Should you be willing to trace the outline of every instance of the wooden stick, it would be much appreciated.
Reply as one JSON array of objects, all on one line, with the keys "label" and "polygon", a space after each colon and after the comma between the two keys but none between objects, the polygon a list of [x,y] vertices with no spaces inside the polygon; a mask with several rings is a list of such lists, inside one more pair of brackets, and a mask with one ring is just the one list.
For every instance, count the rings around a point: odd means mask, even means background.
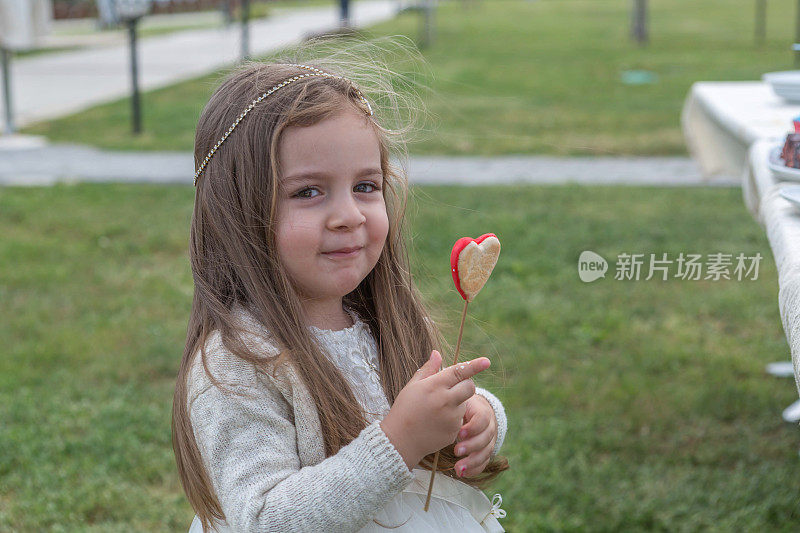
[{"label": "wooden stick", "polygon": [[[462,313],[460,327],[454,357],[453,365],[457,364],[462,337],[466,314],[469,301],[465,299],[464,307]],[[426,512],[428,511],[433,485],[436,471],[437,471],[438,460],[440,451],[437,450],[434,457],[433,464],[426,501],[424,508]]]}]

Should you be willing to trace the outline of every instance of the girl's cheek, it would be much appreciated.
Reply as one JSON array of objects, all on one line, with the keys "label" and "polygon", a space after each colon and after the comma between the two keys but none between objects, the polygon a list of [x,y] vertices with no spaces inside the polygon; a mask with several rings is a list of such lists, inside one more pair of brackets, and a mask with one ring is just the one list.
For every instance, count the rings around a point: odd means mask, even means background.
[{"label": "girl's cheek", "polygon": [[384,207],[380,215],[380,227],[377,233],[381,236],[381,240],[385,243],[388,238],[389,228],[389,221],[387,212]]}]

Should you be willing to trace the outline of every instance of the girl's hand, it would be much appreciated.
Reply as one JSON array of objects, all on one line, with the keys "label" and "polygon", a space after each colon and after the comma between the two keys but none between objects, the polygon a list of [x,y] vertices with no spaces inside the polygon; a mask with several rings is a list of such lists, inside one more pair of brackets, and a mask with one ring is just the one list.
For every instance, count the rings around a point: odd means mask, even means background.
[{"label": "girl's hand", "polygon": [[466,410],[464,418],[464,423],[458,435],[458,442],[455,447],[456,456],[468,455],[465,459],[459,460],[455,465],[456,474],[460,477],[470,477],[480,474],[485,468],[489,461],[496,442],[498,430],[496,417],[493,409],[487,400],[482,396],[475,394],[466,402]]},{"label": "girl's hand", "polygon": [[441,364],[441,355],[434,349],[430,358],[398,394],[389,412],[380,424],[385,434],[403,458],[410,470],[415,466],[427,455],[443,448],[454,442],[462,425],[466,411],[466,402],[474,396],[475,384],[470,378],[490,366],[489,358],[483,357],[467,362],[462,362],[439,371]]}]

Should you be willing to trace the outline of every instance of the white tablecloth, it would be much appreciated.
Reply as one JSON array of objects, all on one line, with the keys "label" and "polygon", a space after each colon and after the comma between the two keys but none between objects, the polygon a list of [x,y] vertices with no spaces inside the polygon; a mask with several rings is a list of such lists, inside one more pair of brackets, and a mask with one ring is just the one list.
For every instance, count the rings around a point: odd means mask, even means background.
[{"label": "white tablecloth", "polygon": [[800,210],[779,195],[779,188],[797,183],[777,180],[768,167],[768,153],[777,146],[782,146],[787,133],[793,130],[792,119],[800,114],[800,105],[788,104],[774,94],[768,85],[762,82],[699,82],[694,84],[686,100],[682,114],[682,124],[688,147],[707,176],[724,175],[741,177],[744,202],[753,216],[765,229],[777,266],[779,282],[778,301],[782,324],[790,347],[797,389],[800,394]]},{"label": "white tablecloth", "polygon": [[800,105],[788,105],[773,93],[770,87],[762,82],[697,82],[692,87],[686,99],[681,117],[682,127],[689,151],[698,162],[703,173],[708,177],[720,175],[739,177],[743,171],[749,147],[758,140],[767,139],[782,140],[792,129],[791,118],[800,115]]},{"label": "white tablecloth", "polygon": [[743,185],[746,204],[755,217],[765,228],[777,267],[779,284],[778,301],[782,323],[790,348],[796,382],[800,394],[800,208],[793,205],[779,195],[780,188],[798,183],[777,181],[767,166],[768,152],[776,146],[775,142],[762,140],[753,144],[748,153]]}]

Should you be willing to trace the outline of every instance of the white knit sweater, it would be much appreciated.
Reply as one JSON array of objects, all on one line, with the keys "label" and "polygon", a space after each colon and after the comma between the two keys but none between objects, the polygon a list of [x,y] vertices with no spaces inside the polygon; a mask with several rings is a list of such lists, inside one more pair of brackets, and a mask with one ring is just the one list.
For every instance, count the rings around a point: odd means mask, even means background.
[{"label": "white knit sweater", "polygon": [[[226,523],[217,523],[220,531],[255,532],[278,531],[358,531],[390,500],[413,480],[414,476],[378,424],[390,409],[385,395],[360,355],[365,355],[377,366],[377,348],[367,326],[351,313],[357,323],[346,330],[334,331],[312,328],[352,386],[372,421],[356,438],[330,457],[325,457],[322,430],[313,398],[291,365],[281,365],[274,378],[235,356],[222,345],[219,332],[215,331],[207,340],[206,351],[209,369],[226,387],[247,396],[229,394],[212,384],[204,370],[198,353],[189,376],[187,401],[195,438],[226,519]],[[246,336],[247,344],[259,353],[277,355],[277,349],[265,339],[266,331],[242,307],[237,307],[236,315],[252,334]],[[500,449],[507,429],[505,412],[499,400],[485,389],[476,388],[476,393],[485,397],[494,408],[498,424],[498,436],[493,455]]]}]

